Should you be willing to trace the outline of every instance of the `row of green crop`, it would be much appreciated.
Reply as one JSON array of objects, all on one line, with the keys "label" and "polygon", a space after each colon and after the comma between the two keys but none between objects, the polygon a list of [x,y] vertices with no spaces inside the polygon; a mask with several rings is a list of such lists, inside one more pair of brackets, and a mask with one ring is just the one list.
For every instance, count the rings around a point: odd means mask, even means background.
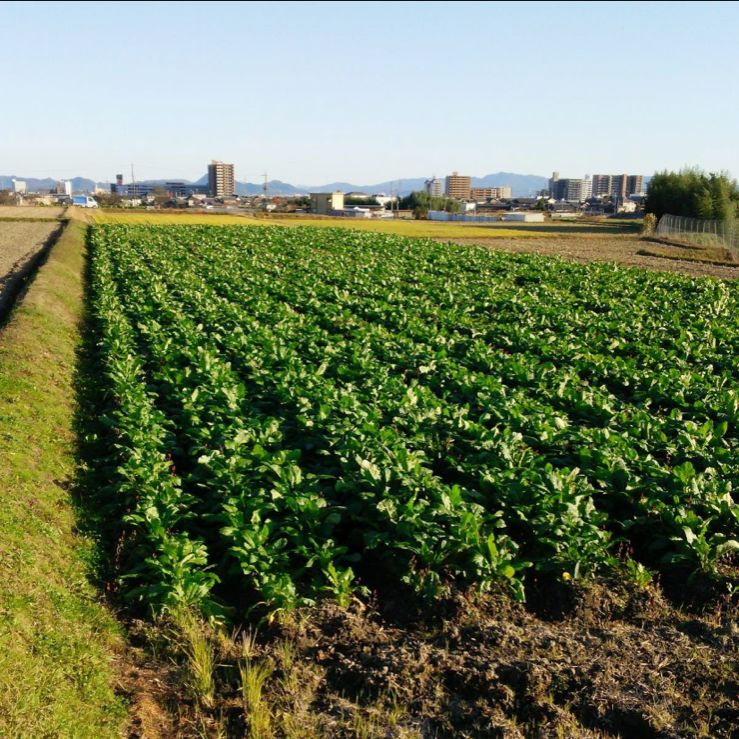
[{"label": "row of green crop", "polygon": [[727,284],[489,253],[482,250],[334,230],[106,226],[92,230],[93,293],[111,390],[118,404],[109,416],[120,463],[107,488],[111,504],[120,508],[128,557],[132,594],[164,605],[178,599],[215,605],[265,601],[272,607],[291,607],[328,593],[345,603],[358,588],[403,582],[431,595],[452,580],[485,588],[504,581],[522,598],[527,571],[536,570],[574,578],[617,565],[614,554],[621,542],[633,544],[635,555],[654,568],[680,561],[699,571],[714,572],[735,551],[739,517],[730,493],[738,475],[737,293]]}]

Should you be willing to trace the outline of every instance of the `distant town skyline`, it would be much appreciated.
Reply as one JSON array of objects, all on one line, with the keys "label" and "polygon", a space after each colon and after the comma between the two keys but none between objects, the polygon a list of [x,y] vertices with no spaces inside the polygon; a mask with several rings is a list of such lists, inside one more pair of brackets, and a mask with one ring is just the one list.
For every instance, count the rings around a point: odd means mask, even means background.
[{"label": "distant town skyline", "polygon": [[731,78],[739,63],[735,34],[739,24],[739,3],[622,3],[617,6],[579,3],[393,3],[391,13],[358,3],[227,3],[208,6],[191,3],[2,3],[0,44],[11,65],[3,85],[3,122],[0,131],[0,173],[25,177],[88,177],[106,183],[135,164],[137,179],[200,178],[211,158],[234,163],[238,181],[260,182],[262,174],[301,186],[334,181],[373,183],[399,177],[444,177],[455,171],[475,177],[500,170],[549,177],[554,170],[569,178],[602,172],[638,172],[648,176],[659,170],[695,166],[739,177],[739,151],[734,138],[739,126],[739,93]]}]

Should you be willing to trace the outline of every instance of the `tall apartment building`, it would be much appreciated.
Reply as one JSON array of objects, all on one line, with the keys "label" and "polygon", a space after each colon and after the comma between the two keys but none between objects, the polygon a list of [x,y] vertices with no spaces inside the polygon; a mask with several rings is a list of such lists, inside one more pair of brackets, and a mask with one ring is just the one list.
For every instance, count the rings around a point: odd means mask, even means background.
[{"label": "tall apartment building", "polygon": [[215,160],[208,165],[208,188],[210,197],[232,197],[235,193],[235,184],[234,165]]},{"label": "tall apartment building", "polygon": [[627,194],[631,195],[635,194],[640,195],[645,193],[644,176],[642,175],[629,175],[627,179]]},{"label": "tall apartment building", "polygon": [[425,191],[432,197],[442,197],[444,193],[443,190],[443,185],[442,181],[435,176],[425,181]]},{"label": "tall apartment building", "polygon": [[583,179],[567,178],[560,178],[558,172],[553,172],[553,176],[549,181],[549,190],[550,196],[556,200],[563,200],[574,203],[579,203],[591,197],[593,189],[593,181],[588,174]]},{"label": "tall apartment building", "polygon": [[564,199],[569,202],[578,203],[585,201],[592,196],[592,180],[587,174],[584,179],[570,179],[566,181],[567,185]]},{"label": "tall apartment building", "polygon": [[592,193],[593,197],[604,197],[610,195],[613,190],[613,175],[597,175],[593,175],[592,184]]},{"label": "tall apartment building", "polygon": [[445,178],[445,193],[447,197],[463,200],[469,200],[471,195],[471,177],[467,176],[460,176],[456,171]]},{"label": "tall apartment building", "polygon": [[548,182],[548,190],[551,197],[557,200],[563,199],[562,188],[560,181],[559,172],[554,171],[551,177]]},{"label": "tall apartment building", "polygon": [[471,199],[478,202],[487,200],[504,199],[510,199],[512,196],[512,191],[510,186],[502,186],[501,187],[479,188],[471,188]]},{"label": "tall apartment building", "polygon": [[640,194],[644,192],[644,177],[641,175],[632,175],[623,174],[619,175],[593,175],[593,196],[598,197],[614,196],[620,198],[625,198],[635,194]]}]

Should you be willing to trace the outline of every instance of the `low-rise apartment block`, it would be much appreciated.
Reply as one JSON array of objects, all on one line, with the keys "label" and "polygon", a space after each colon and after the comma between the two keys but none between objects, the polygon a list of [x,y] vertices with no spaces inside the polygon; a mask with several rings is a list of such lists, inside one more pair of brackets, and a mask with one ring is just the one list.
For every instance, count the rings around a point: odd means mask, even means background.
[{"label": "low-rise apartment block", "polygon": [[508,186],[504,186],[500,187],[472,187],[470,195],[472,200],[478,202],[492,200],[510,199],[512,196],[512,189]]},{"label": "low-rise apartment block", "polygon": [[310,193],[311,211],[316,214],[327,215],[334,211],[339,211],[344,209],[344,193],[340,191],[336,191],[331,193]]}]

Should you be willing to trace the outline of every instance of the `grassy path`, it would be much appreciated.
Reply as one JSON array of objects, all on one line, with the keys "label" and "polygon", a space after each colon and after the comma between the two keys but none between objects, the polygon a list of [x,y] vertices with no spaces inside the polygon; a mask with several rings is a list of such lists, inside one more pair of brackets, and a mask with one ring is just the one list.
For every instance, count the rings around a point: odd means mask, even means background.
[{"label": "grassy path", "polygon": [[70,493],[75,482],[75,367],[83,305],[84,225],[71,221],[7,325],[0,331],[0,736],[27,737],[118,737],[127,712],[123,701],[115,695],[112,655],[124,645],[120,630],[87,580],[93,545],[75,532],[75,512]]}]

